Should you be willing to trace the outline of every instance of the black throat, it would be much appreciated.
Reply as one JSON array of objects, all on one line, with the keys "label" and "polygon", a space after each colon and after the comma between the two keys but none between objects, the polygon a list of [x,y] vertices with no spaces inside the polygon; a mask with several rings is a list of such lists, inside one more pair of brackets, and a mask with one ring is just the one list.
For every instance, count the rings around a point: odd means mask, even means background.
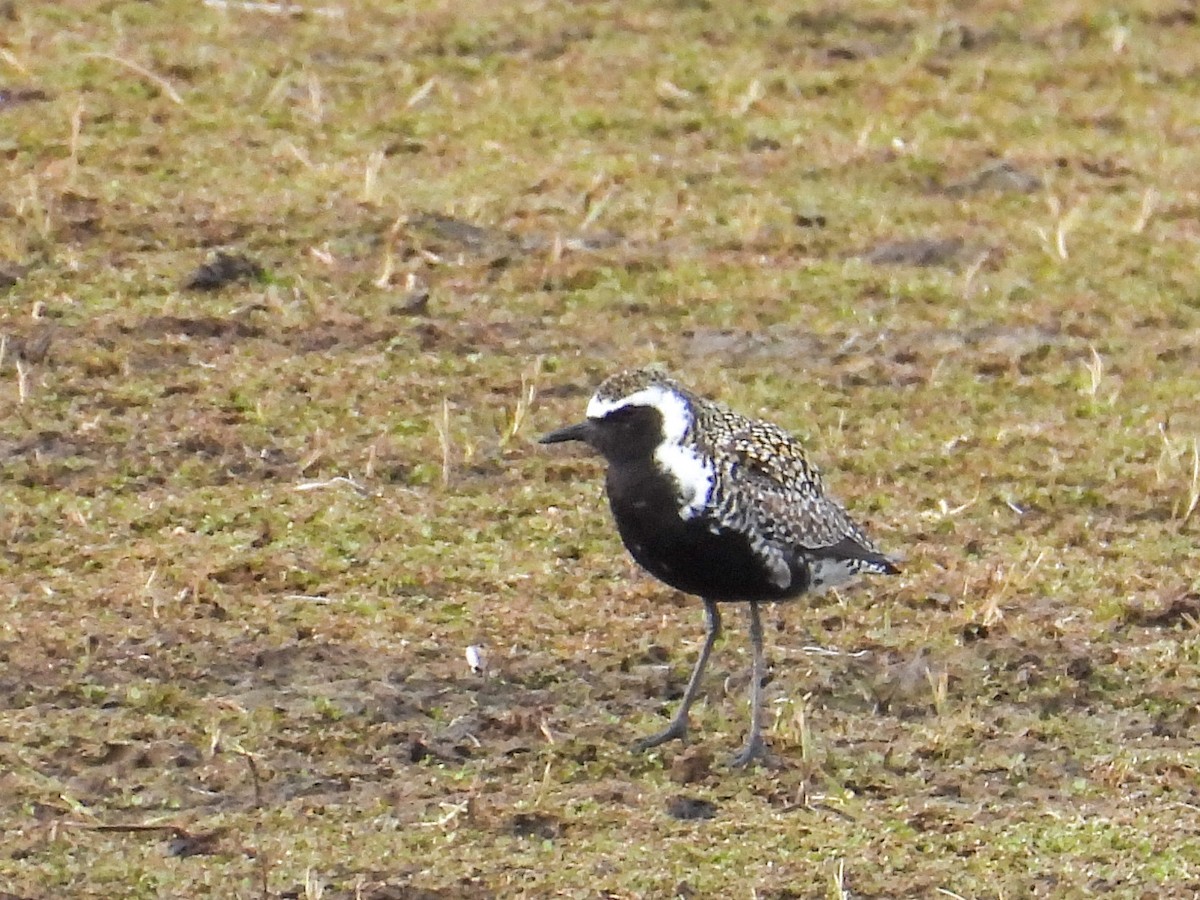
[{"label": "black throat", "polygon": [[613,465],[638,465],[642,463],[652,465],[655,450],[664,439],[662,414],[653,406],[623,406],[596,420],[592,420],[589,443]]}]

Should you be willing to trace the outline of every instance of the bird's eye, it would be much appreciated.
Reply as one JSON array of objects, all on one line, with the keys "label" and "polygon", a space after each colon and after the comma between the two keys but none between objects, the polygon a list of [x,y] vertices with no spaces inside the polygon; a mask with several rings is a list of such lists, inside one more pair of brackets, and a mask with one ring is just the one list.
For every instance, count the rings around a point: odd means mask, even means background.
[{"label": "bird's eye", "polygon": [[610,412],[604,417],[606,421],[613,422],[619,422],[628,421],[634,414],[636,408],[629,406],[622,406]]}]

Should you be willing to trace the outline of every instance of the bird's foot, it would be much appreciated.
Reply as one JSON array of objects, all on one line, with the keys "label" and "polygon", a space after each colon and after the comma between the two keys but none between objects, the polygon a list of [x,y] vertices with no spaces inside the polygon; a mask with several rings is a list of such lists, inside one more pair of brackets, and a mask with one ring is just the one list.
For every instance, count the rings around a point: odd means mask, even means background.
[{"label": "bird's foot", "polygon": [[730,760],[730,765],[735,768],[743,768],[756,761],[770,765],[774,758],[761,735],[756,733],[749,736],[743,748]]},{"label": "bird's foot", "polygon": [[676,718],[662,731],[638,740],[634,742],[633,747],[635,751],[642,752],[658,746],[669,741],[677,739],[686,742],[688,727],[686,719]]}]

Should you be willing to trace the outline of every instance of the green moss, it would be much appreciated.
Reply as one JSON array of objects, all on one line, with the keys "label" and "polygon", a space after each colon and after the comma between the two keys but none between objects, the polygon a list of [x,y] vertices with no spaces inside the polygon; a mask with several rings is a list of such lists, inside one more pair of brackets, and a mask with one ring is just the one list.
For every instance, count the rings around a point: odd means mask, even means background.
[{"label": "green moss", "polygon": [[[1164,6],[1084,14],[1052,4],[796,9],[785,4],[566,4],[529,11],[500,3],[351,4],[288,19],[172,1],[92,10],[23,5],[3,35],[16,89],[26,82],[47,98],[0,104],[0,270],[19,277],[0,291],[0,331],[10,341],[0,368],[0,829],[0,888],[25,896],[261,896],[367,896],[387,888],[461,895],[763,896],[1014,896],[1192,892],[1197,650],[1191,444],[1195,436],[1194,155],[1188,124],[1196,103],[1191,24]],[[717,761],[682,785],[677,746],[637,757],[627,743],[661,723],[703,635],[699,606],[633,573],[607,518],[597,461],[533,443],[540,431],[578,418],[592,386],[613,368],[663,360],[699,389],[785,424],[805,440],[837,493],[906,564],[905,575],[771,611],[771,739],[787,766],[739,774],[721,766],[744,729],[745,638],[733,613],[693,722],[693,745]],[[216,248],[248,253],[270,275],[204,295],[181,287]],[[875,265],[863,256],[886,241],[961,238],[963,253],[945,265]],[[103,830],[132,823],[225,832],[209,853],[172,857],[169,832]],[[1029,193],[972,181],[1000,158],[1043,184]],[[715,819],[677,822],[665,811],[679,793],[715,803]],[[17,352],[46,328],[53,338],[18,394]],[[486,673],[470,672],[464,650],[484,646]]]}]

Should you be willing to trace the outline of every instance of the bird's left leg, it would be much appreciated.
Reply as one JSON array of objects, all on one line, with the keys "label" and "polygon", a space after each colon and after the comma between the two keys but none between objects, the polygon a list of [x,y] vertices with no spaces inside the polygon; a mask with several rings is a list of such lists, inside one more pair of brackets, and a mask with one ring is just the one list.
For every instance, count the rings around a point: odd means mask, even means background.
[{"label": "bird's left leg", "polygon": [[761,733],[762,721],[762,699],[765,670],[762,626],[758,602],[749,602],[750,632],[753,654],[751,682],[751,716],[750,727],[744,747],[732,760],[732,766],[743,767],[755,760],[766,757],[767,748]]},{"label": "bird's left leg", "polygon": [[644,751],[673,739],[686,740],[688,728],[688,715],[690,708],[698,693],[702,675],[714,644],[721,631],[721,617],[719,608],[714,601],[704,599],[708,627],[706,637],[677,712],[670,723],[664,730],[635,742],[634,749]]}]

